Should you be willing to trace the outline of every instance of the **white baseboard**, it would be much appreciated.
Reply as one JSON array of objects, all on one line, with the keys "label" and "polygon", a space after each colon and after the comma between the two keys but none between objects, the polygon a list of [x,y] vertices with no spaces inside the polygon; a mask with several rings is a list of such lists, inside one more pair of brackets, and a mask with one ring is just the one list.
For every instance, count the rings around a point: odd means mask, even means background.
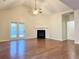
[{"label": "white baseboard", "polygon": [[79,44],[79,42],[77,41],[75,41],[75,44]]},{"label": "white baseboard", "polygon": [[65,41],[62,39],[56,39],[46,38],[48,39],[60,41]]},{"label": "white baseboard", "polygon": [[[63,41],[67,40],[65,39],[56,39],[46,38],[46,39],[50,40],[48,39],[52,40]],[[33,39],[38,39],[35,37],[29,37],[24,39],[28,40]],[[5,39],[7,40],[0,40],[0,42],[12,41],[16,39],[9,40]],[[75,42],[75,44],[79,44],[79,42]],[[17,38],[16,40],[18,40]]]},{"label": "white baseboard", "polygon": [[4,42],[9,41],[11,40],[0,40],[0,42]]}]

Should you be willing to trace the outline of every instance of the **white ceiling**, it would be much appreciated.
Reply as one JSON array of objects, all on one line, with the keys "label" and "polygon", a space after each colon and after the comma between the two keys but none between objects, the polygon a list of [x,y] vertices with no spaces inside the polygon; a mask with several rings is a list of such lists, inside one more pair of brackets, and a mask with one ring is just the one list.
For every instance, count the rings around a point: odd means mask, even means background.
[{"label": "white ceiling", "polygon": [[70,7],[75,10],[78,9],[79,9],[79,0],[60,0]]},{"label": "white ceiling", "polygon": [[[37,4],[38,8],[43,8],[41,9],[45,12],[53,13],[67,11],[71,9],[72,8],[70,8],[59,0],[37,0]],[[0,9],[13,8],[15,6],[20,5],[24,5],[25,7],[29,7],[31,9],[35,8],[34,7],[35,0],[0,0]]]}]

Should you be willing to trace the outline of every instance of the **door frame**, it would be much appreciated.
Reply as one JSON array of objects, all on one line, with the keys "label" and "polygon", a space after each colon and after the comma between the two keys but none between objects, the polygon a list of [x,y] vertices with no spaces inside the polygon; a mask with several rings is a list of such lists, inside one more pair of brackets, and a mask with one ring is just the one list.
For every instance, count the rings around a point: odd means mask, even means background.
[{"label": "door frame", "polygon": [[[21,39],[19,36],[19,24],[24,24],[24,38],[22,39],[25,39],[25,33],[26,35],[25,28],[25,23],[23,22],[11,21],[9,24],[9,37],[11,40],[20,39]],[[11,23],[16,23],[17,25],[17,30],[16,28],[17,31],[16,38],[11,38]]]},{"label": "door frame", "polygon": [[[75,24],[74,17],[74,12],[68,12],[70,13],[66,13],[62,15],[62,39],[65,40],[73,40],[71,39],[66,39],[68,38],[67,35],[68,35],[67,32],[67,22],[69,21],[72,21],[73,20]],[[72,15],[73,15],[73,19],[71,20],[70,17]]]}]

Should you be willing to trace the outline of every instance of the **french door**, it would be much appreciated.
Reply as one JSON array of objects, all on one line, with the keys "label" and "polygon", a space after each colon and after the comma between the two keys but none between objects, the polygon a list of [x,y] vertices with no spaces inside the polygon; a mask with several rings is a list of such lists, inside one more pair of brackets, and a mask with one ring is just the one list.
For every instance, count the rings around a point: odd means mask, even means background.
[{"label": "french door", "polygon": [[11,22],[10,27],[10,35],[11,39],[18,39],[22,38],[22,40],[25,36],[25,28],[24,23]]},{"label": "french door", "polygon": [[19,27],[18,30],[19,36],[18,34],[19,38],[24,38],[25,36],[25,28],[24,23],[19,23]]},{"label": "french door", "polygon": [[10,27],[10,37],[13,39],[17,38],[17,23],[15,22],[11,22]]}]

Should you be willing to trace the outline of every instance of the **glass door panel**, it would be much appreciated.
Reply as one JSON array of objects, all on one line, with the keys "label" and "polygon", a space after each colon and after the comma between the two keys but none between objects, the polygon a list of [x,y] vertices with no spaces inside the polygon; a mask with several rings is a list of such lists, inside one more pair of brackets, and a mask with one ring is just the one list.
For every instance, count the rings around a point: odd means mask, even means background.
[{"label": "glass door panel", "polygon": [[19,38],[24,38],[25,33],[23,32],[25,32],[24,23],[19,23],[19,33],[18,31],[19,35]]},{"label": "glass door panel", "polygon": [[17,36],[17,23],[14,23],[14,22],[9,25],[11,25],[10,29],[11,33],[10,31],[10,37],[12,38],[16,38]]}]

